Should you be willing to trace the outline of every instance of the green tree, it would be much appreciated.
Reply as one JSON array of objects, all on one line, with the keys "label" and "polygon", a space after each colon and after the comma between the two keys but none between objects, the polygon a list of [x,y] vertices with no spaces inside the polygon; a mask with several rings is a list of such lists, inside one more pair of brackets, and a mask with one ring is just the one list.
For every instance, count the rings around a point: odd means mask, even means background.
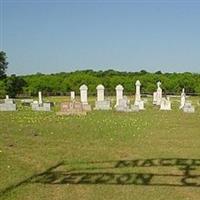
[{"label": "green tree", "polygon": [[6,71],[8,63],[6,60],[7,59],[6,54],[5,52],[1,51],[0,52],[0,79],[7,77],[6,76]]},{"label": "green tree", "polygon": [[4,80],[0,80],[0,97],[3,98],[4,98],[6,94],[6,90],[5,81]]},{"label": "green tree", "polygon": [[6,91],[9,96],[13,98],[14,97],[18,94],[19,94],[23,91],[23,87],[26,86],[26,83],[24,79],[20,77],[18,77],[14,74],[12,75],[11,76],[6,78],[5,83]]}]

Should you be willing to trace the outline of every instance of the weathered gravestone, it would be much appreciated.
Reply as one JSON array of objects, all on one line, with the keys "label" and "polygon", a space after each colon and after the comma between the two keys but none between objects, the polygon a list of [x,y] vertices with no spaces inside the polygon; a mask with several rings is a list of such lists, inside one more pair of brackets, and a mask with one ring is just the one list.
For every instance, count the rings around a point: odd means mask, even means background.
[{"label": "weathered gravestone", "polygon": [[171,102],[169,98],[169,97],[165,98],[162,98],[161,105],[160,106],[160,110],[171,110]]},{"label": "weathered gravestone", "polygon": [[[72,91],[70,93],[70,102],[62,102],[61,105],[61,109],[58,113],[57,111],[57,115],[87,115],[86,110],[84,110],[83,103],[79,102],[76,101],[75,97],[75,93],[76,92]],[[87,101],[85,98],[85,102]]]},{"label": "weathered gravestone", "polygon": [[135,100],[134,105],[133,107],[132,105],[132,109],[135,111],[138,111],[138,108],[140,110],[144,110],[144,102],[141,98],[141,95],[140,90],[141,84],[139,80],[137,80],[135,84],[136,88]]},{"label": "weathered gravestone", "polygon": [[6,99],[4,99],[4,103],[1,103],[0,106],[0,111],[16,111],[16,105],[13,100],[14,99],[10,99],[8,95],[6,95]]},{"label": "weathered gravestone", "polygon": [[183,110],[184,112],[189,113],[194,113],[195,111],[194,105],[193,107],[192,104],[190,102],[186,102],[184,105]]},{"label": "weathered gravestone", "polygon": [[116,103],[115,107],[116,111],[126,112],[130,112],[132,110],[129,107],[130,102],[129,101],[127,97],[125,96],[123,96],[123,90],[124,90],[123,86],[119,84],[120,85],[117,85],[115,89],[116,89]]},{"label": "weathered gravestone", "polygon": [[185,90],[183,87],[181,95],[181,104],[179,108],[179,109],[183,109],[183,106],[184,108],[186,101],[186,97]]},{"label": "weathered gravestone", "polygon": [[105,89],[103,85],[101,84],[96,87],[97,91],[97,99],[95,103],[95,108],[93,109],[98,110],[109,110],[111,109],[110,105],[110,101],[109,100],[105,100],[104,95],[104,89]]},{"label": "weathered gravestone", "polygon": [[160,106],[161,105],[162,97],[162,88],[159,86],[161,86],[161,82],[159,82],[161,81],[157,82],[157,91],[153,93],[153,104],[156,105]]},{"label": "weathered gravestone", "polygon": [[120,85],[117,85],[115,89],[116,91],[116,103],[115,107],[117,107],[119,104],[119,100],[122,99],[123,99],[123,90],[124,90],[123,86],[119,84]]},{"label": "weathered gravestone", "polygon": [[190,113],[194,113],[195,111],[194,105],[193,107],[191,102],[187,102],[186,99],[185,89],[183,87],[181,95],[181,101],[179,109],[181,109],[184,111],[182,112]]},{"label": "weathered gravestone", "polygon": [[33,103],[31,103],[32,110],[35,111],[51,111],[51,104],[49,103],[43,103],[42,94],[40,90],[38,93],[39,101],[33,101]]},{"label": "weathered gravestone", "polygon": [[65,102],[61,103],[61,111],[56,113],[59,115],[86,115],[86,111],[83,108],[83,107],[82,103],[73,101],[71,102]]},{"label": "weathered gravestone", "polygon": [[116,111],[125,112],[131,112],[132,110],[130,108],[130,102],[126,96],[122,96],[124,97],[121,99],[119,99],[118,105],[114,108],[116,108]]},{"label": "weathered gravestone", "polygon": [[80,95],[81,101],[83,108],[83,110],[87,111],[91,111],[91,107],[88,103],[87,93],[88,89],[88,88],[85,84],[81,86],[80,86],[79,90],[80,88]]},{"label": "weathered gravestone", "polygon": [[75,101],[75,93],[76,92],[72,91],[70,93],[70,99],[71,101]]}]

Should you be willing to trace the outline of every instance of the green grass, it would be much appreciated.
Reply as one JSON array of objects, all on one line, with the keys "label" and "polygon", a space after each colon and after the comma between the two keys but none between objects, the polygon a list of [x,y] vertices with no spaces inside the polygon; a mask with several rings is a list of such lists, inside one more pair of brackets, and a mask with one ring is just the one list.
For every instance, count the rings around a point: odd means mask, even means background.
[{"label": "green grass", "polygon": [[[145,111],[137,113],[121,113],[113,111],[92,111],[86,116],[58,116],[53,112],[46,113],[40,112],[33,112],[28,108],[24,109],[21,106],[19,112],[0,112],[0,199],[5,200],[45,200],[49,199],[58,200],[64,199],[71,200],[106,200],[115,199],[124,200],[128,199],[141,200],[196,200],[200,199],[200,161],[196,160],[198,162],[190,173],[196,177],[189,178],[184,170],[180,170],[185,166],[190,166],[191,159],[200,159],[200,109],[197,105],[198,98],[191,99],[196,107],[196,112],[193,114],[184,113],[178,110],[179,104],[175,98],[173,101],[173,110],[168,112],[160,111],[156,108],[152,106],[150,100],[147,105]],[[135,178],[136,173],[143,174],[152,174],[152,179],[148,182]],[[159,163],[162,159],[174,158],[170,161],[170,166],[165,166]],[[64,101],[65,97],[53,97],[48,100],[60,102]],[[46,171],[48,169],[63,161],[63,164],[52,170]],[[122,163],[122,167],[117,167],[120,160],[126,160],[126,166]],[[140,161],[135,165],[131,164],[137,159]],[[59,103],[53,110],[55,111],[59,109]],[[186,176],[186,183],[181,179]],[[90,99],[91,103],[94,104],[94,99]],[[156,159],[151,162],[146,159]],[[182,161],[179,159],[188,159]]]}]

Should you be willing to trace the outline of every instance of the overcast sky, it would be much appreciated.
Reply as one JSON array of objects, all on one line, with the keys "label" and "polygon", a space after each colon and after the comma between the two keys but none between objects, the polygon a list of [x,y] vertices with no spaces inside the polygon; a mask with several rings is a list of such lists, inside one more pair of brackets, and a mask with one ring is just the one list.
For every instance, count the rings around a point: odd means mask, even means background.
[{"label": "overcast sky", "polygon": [[39,72],[44,73],[49,73],[87,69],[99,70],[114,69],[122,71],[139,71],[143,69],[149,71],[181,72],[185,71],[200,72],[200,0],[182,1],[175,0],[161,1],[149,0],[144,1],[124,0],[109,0],[105,1],[95,0],[35,0],[1,0],[1,7],[0,48],[7,53],[9,65],[8,74],[14,73],[19,74],[27,74]]}]

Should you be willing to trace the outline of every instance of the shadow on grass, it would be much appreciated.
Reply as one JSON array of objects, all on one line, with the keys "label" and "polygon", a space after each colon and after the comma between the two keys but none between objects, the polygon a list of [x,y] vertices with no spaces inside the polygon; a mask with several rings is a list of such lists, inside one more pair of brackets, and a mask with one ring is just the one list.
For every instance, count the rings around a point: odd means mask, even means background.
[{"label": "shadow on grass", "polygon": [[[57,185],[70,184],[74,185],[81,184],[93,185],[97,184],[110,185],[123,185],[158,186],[183,187],[200,187],[200,171],[200,159],[167,158],[155,158],[151,159],[139,159],[133,160],[105,161],[89,162],[85,162],[73,163],[78,165],[82,167],[75,169],[69,169],[69,171],[61,170],[63,166],[67,166],[73,164],[63,161],[51,167],[42,173],[36,174],[16,184],[10,186],[0,192],[0,197],[11,191],[16,188],[25,184],[46,184]],[[146,172],[134,172],[138,170]],[[126,169],[129,172],[122,172]]]}]

